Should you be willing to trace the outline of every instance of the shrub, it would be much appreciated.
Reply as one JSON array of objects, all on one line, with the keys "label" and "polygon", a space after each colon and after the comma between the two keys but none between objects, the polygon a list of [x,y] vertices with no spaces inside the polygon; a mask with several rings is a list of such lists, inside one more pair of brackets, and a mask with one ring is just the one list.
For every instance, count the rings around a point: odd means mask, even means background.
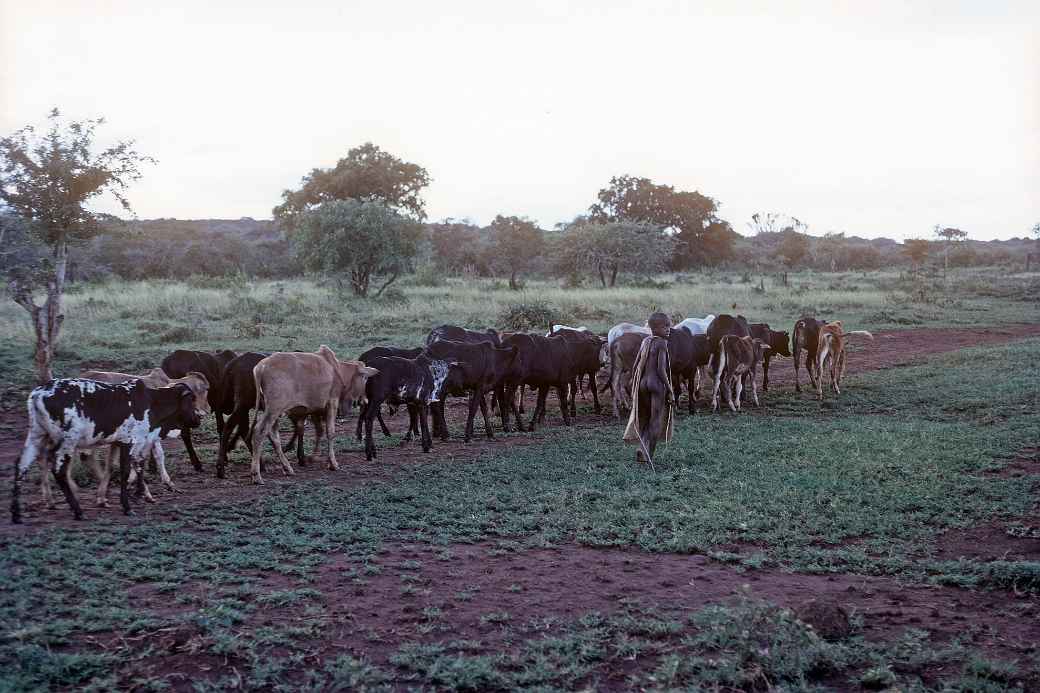
[{"label": "shrub", "polygon": [[512,304],[500,313],[498,322],[513,330],[522,331],[533,329],[544,328],[554,319],[558,321],[562,320],[555,309],[545,302],[536,301],[527,303]]}]

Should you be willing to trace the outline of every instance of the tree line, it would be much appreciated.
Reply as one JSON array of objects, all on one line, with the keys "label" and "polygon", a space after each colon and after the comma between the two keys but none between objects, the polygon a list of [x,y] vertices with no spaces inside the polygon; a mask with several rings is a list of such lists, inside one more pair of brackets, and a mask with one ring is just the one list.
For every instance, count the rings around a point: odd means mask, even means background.
[{"label": "tree line", "polygon": [[[50,379],[50,365],[63,321],[62,298],[67,281],[109,273],[139,279],[205,274],[236,274],[276,277],[312,272],[344,276],[357,296],[381,295],[399,278],[425,264],[438,272],[505,276],[514,290],[531,274],[563,277],[573,285],[587,281],[608,289],[625,276],[649,276],[662,271],[733,265],[761,270],[770,268],[873,269],[893,264],[894,255],[903,255],[917,268],[939,247],[944,267],[973,261],[964,230],[937,224],[933,241],[915,239],[893,249],[837,233],[811,238],[806,222],[780,213],[756,213],[748,224],[751,238],[736,233],[729,222],[720,217],[718,201],[697,191],[686,191],[631,175],[614,176],[596,195],[586,212],[549,230],[522,216],[499,214],[487,227],[453,219],[429,223],[422,194],[432,180],[427,170],[368,143],[352,149],[331,168],[315,168],[302,178],[299,188],[285,191],[272,211],[275,229],[258,228],[252,236],[215,235],[173,219],[147,223],[148,233],[127,220],[90,211],[90,203],[105,194],[115,199],[129,218],[134,214],[125,191],[154,160],[138,151],[129,139],[99,149],[96,132],[104,120],[66,121],[55,108],[43,133],[29,125],[0,140],[0,270],[6,275],[10,297],[27,311],[37,336],[35,359],[40,380]],[[1040,245],[1040,223],[1031,230]]]}]

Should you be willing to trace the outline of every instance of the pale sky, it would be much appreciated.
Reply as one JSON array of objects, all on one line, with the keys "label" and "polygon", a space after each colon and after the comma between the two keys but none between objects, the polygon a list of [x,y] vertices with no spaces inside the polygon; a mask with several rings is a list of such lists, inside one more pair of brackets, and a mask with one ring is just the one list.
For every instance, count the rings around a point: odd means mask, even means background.
[{"label": "pale sky", "polygon": [[586,210],[612,175],[633,174],[719,199],[722,215],[741,233],[754,211],[783,211],[809,222],[811,234],[840,229],[854,235],[904,238],[928,235],[935,223],[960,227],[978,240],[1024,236],[1040,218],[1040,1],[826,2],[517,2],[475,1],[197,2],[0,0],[0,134],[43,120],[53,105],[72,118],[105,116],[108,137],[137,139],[139,149],[159,160],[129,194],[140,218],[267,218],[283,191],[314,167],[328,167],[365,140],[428,169],[434,181],[424,194],[430,220],[452,217],[487,223],[498,213],[530,216],[547,228]]}]

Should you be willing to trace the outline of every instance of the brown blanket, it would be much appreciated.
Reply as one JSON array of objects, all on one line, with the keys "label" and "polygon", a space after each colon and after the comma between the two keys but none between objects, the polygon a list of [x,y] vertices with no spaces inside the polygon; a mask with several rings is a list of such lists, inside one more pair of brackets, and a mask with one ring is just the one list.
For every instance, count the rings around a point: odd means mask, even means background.
[{"label": "brown blanket", "polygon": [[[642,444],[643,439],[639,421],[639,387],[642,377],[647,366],[647,359],[653,339],[664,339],[659,337],[647,337],[643,341],[633,370],[631,384],[631,397],[632,403],[629,420],[623,436],[624,442]],[[665,428],[659,441],[666,442],[671,440],[673,433],[675,396],[672,387],[670,361],[668,361],[666,374],[662,374],[668,388],[667,394]]]}]

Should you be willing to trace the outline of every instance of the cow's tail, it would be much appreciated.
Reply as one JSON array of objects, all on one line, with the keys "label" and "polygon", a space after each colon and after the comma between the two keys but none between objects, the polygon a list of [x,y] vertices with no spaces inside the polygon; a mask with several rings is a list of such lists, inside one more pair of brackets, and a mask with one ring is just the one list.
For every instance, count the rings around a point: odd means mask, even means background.
[{"label": "cow's tail", "polygon": [[860,337],[865,337],[874,342],[874,337],[869,331],[863,330],[857,331],[845,332],[840,335],[844,338],[847,337],[851,337],[855,336]]},{"label": "cow's tail", "polygon": [[264,405],[264,401],[260,375],[264,371],[260,370],[260,364],[258,363],[254,368],[253,373],[256,393],[256,397],[254,409],[254,415],[249,427],[248,436],[248,440],[251,446],[253,443],[253,435],[257,420]]},{"label": "cow's tail", "polygon": [[11,513],[12,524],[19,524],[22,520],[20,504],[20,456],[16,456],[14,460],[14,478],[12,488]]},{"label": "cow's tail", "polygon": [[612,345],[608,345],[608,353],[610,364],[609,376],[606,384],[601,387],[600,391],[601,393],[605,392],[609,389],[612,390],[613,386],[615,369],[614,358],[614,353]]}]

